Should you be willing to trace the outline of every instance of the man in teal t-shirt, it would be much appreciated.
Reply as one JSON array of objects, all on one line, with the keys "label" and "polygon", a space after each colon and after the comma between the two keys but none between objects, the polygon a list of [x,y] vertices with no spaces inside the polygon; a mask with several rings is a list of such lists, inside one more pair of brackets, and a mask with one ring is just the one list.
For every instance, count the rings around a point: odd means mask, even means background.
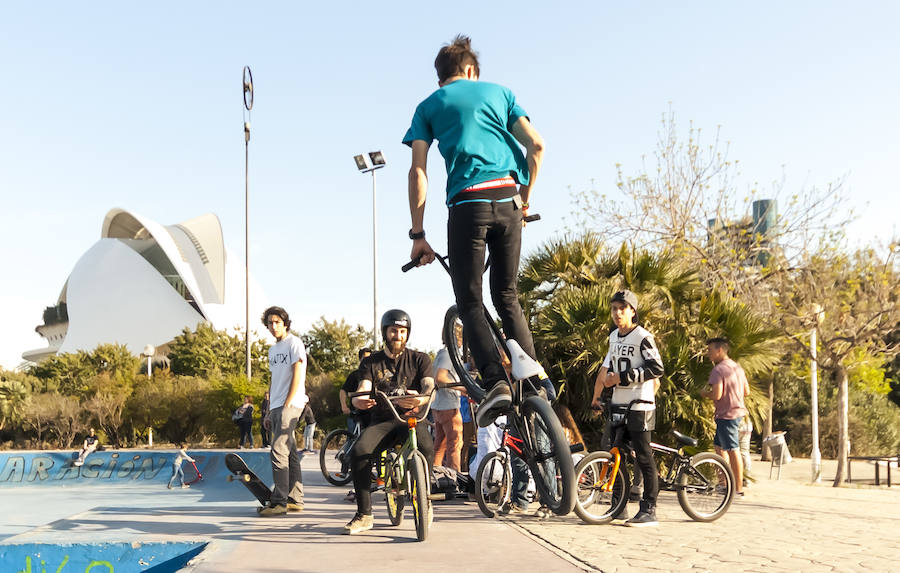
[{"label": "man in teal t-shirt", "polygon": [[477,58],[467,37],[458,35],[452,43],[441,48],[435,62],[440,87],[417,107],[410,127],[402,141],[412,148],[412,164],[409,175],[409,198],[412,223],[409,235],[414,242],[410,257],[421,265],[433,262],[434,252],[425,238],[423,222],[427,190],[427,154],[432,141],[436,139],[447,169],[448,249],[452,281],[460,315],[469,337],[470,347],[487,392],[476,414],[477,423],[484,428],[501,412],[510,406],[511,396],[507,378],[482,309],[482,280],[486,248],[491,255],[490,287],[492,299],[507,337],[515,340],[533,359],[535,355],[532,337],[519,302],[516,285],[521,246],[521,232],[531,193],[542,161],[543,141],[510,90],[499,85],[478,81],[480,72]]}]

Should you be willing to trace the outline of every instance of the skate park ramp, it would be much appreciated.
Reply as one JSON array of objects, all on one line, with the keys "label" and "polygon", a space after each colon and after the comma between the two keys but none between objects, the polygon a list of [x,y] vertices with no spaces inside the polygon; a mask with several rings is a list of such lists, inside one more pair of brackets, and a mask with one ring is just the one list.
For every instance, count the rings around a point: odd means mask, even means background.
[{"label": "skate park ramp", "polygon": [[[137,572],[244,573],[260,571],[271,573],[366,570],[371,573],[418,569],[425,563],[449,563],[459,561],[459,547],[480,546],[479,553],[466,557],[477,571],[502,562],[514,570],[583,571],[559,552],[554,552],[501,521],[483,518],[474,503],[461,500],[436,503],[432,532],[426,542],[417,543],[414,520],[408,507],[405,520],[396,527],[389,522],[383,494],[373,494],[375,529],[356,536],[342,535],[344,526],[355,514],[356,505],[343,500],[350,486],[336,487],[327,483],[319,469],[318,455],[301,456],[305,510],[272,519],[257,516],[258,502],[239,481],[228,482],[224,458],[231,450],[188,450],[204,478],[185,488],[167,489],[176,450],[110,450],[91,453],[80,468],[72,466],[73,452],[0,452],[0,573],[128,573]],[[268,450],[239,450],[239,454],[264,482],[273,483]],[[185,479],[191,481],[197,475],[190,463],[184,463]]]},{"label": "skate park ramp", "polygon": [[[165,527],[156,534],[108,534],[95,525],[88,534],[72,530],[67,521],[90,512],[99,513],[122,512],[124,508],[140,513],[159,512],[174,505],[232,501],[243,505],[256,503],[238,482],[228,483],[224,457],[231,450],[208,450],[188,451],[200,472],[201,480],[190,461],[182,465],[189,488],[167,488],[177,450],[108,450],[91,453],[80,467],[73,464],[78,452],[36,451],[0,453],[0,511],[6,517],[0,524],[0,570],[30,573],[81,571],[110,572],[150,571],[160,573],[178,571],[207,547],[208,540],[164,540]],[[271,483],[271,469],[268,452],[261,450],[239,452],[250,468],[264,480]],[[176,520],[169,526],[175,533],[179,528]]]}]

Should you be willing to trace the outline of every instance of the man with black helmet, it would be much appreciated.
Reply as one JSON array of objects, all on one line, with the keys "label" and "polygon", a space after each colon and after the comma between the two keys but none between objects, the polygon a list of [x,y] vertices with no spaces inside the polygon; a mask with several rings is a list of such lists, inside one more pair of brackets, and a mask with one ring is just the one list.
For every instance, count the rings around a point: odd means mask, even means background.
[{"label": "man with black helmet", "polygon": [[[636,456],[638,469],[643,477],[644,489],[639,512],[631,519],[626,521],[625,525],[637,527],[658,525],[655,510],[658,491],[658,473],[650,445],[652,431],[655,426],[655,395],[663,369],[662,360],[651,333],[637,324],[637,297],[631,290],[622,290],[614,294],[610,303],[612,319],[616,327],[609,335],[609,350],[595,382],[593,405],[599,407],[602,399],[601,395],[604,388],[613,387],[609,421],[615,446],[622,451],[626,442],[630,442]],[[627,519],[627,511],[623,510],[622,514],[614,517],[621,520]]]},{"label": "man with black helmet", "polygon": [[[370,425],[362,432],[351,453],[352,474],[358,512],[344,528],[344,534],[354,534],[371,529],[373,525],[371,498],[371,469],[375,454],[404,442],[408,434],[408,425],[396,420],[388,405],[375,400],[375,389],[389,396],[410,395],[409,400],[398,404],[398,410],[405,409],[412,415],[418,407],[426,404],[434,385],[432,374],[432,361],[428,355],[406,347],[411,329],[411,320],[407,313],[398,309],[386,311],[381,320],[381,329],[384,346],[382,350],[363,359],[359,368],[359,382],[358,392],[370,391],[369,396],[359,396],[352,398],[353,406],[360,410],[369,410],[371,414]],[[427,458],[430,472],[434,456],[433,440],[425,425],[418,425],[416,431],[419,449]]]}]

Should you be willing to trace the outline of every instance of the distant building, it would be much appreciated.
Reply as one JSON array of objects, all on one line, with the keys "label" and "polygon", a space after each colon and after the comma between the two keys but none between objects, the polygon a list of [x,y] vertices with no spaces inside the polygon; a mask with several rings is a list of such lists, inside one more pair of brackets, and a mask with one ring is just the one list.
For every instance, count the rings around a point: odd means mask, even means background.
[{"label": "distant building", "polygon": [[763,199],[752,202],[752,217],[736,221],[725,221],[718,219],[708,219],[707,241],[712,256],[716,256],[718,250],[723,249],[727,251],[723,256],[730,258],[736,256],[743,267],[767,266],[772,254],[773,244],[771,238],[777,227],[777,205],[775,200]]},{"label": "distant building", "polygon": [[[23,359],[37,362],[57,353],[90,350],[103,343],[125,344],[133,354],[139,355],[148,343],[156,346],[160,353],[186,327],[193,329],[201,322],[210,323],[214,328],[232,330],[245,324],[244,270],[242,262],[233,261],[224,245],[222,230],[217,216],[208,214],[174,225],[163,226],[143,216],[120,209],[113,209],[105,216],[100,239],[77,262],[63,287],[56,305],[44,310],[43,323],[35,329],[48,343],[48,347],[24,352]],[[265,307],[265,297],[251,275],[250,288],[251,320],[255,321]],[[263,328],[251,324],[251,330]]]}]

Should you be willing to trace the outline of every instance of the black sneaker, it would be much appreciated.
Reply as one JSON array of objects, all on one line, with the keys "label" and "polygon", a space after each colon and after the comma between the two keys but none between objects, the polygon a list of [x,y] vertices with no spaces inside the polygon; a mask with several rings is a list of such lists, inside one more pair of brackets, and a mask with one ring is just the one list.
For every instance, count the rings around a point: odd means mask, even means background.
[{"label": "black sneaker", "polygon": [[477,408],[476,417],[476,421],[479,427],[487,427],[493,423],[496,418],[511,406],[512,397],[508,383],[504,381],[498,381],[494,385],[486,394],[484,398]]},{"label": "black sneaker", "polygon": [[626,522],[625,525],[631,527],[641,527],[656,526],[659,524],[655,514],[655,506],[642,500],[640,511],[631,519]]}]

